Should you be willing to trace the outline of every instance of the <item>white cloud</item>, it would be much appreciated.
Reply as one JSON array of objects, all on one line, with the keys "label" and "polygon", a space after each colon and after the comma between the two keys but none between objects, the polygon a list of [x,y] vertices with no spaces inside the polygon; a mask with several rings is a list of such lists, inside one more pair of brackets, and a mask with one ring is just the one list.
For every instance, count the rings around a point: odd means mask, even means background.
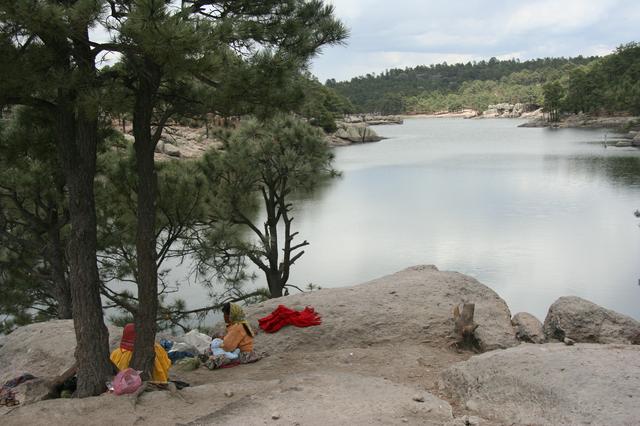
[{"label": "white cloud", "polygon": [[360,17],[364,11],[364,2],[359,0],[328,0],[327,3],[332,4],[334,7],[338,16],[343,19],[350,19],[348,20],[356,19]]},{"label": "white cloud", "polygon": [[480,34],[463,34],[457,31],[453,34],[433,30],[428,32],[417,35],[413,37],[420,46],[427,48],[435,48],[455,45],[459,46],[472,47],[492,45],[496,43],[499,39],[498,35],[490,33]]},{"label": "white cloud", "polygon": [[511,16],[506,26],[507,31],[511,33],[523,33],[538,30],[545,30],[555,32],[564,32],[586,27],[594,23],[612,6],[616,3],[615,1],[599,0],[565,0],[561,1],[555,0],[544,0],[542,1],[530,2],[518,8]]},{"label": "white cloud", "polygon": [[636,23],[640,13],[640,2],[636,0],[494,0],[466,0],[462,2],[445,2],[433,0],[396,0],[392,3],[375,0],[330,0],[336,7],[336,16],[344,21],[351,31],[346,47],[327,47],[322,55],[314,60],[312,70],[322,82],[330,77],[342,80],[372,72],[379,73],[389,68],[446,62],[488,59],[492,57],[528,59],[552,56],[598,55],[607,54],[618,45],[640,39],[640,26]]}]

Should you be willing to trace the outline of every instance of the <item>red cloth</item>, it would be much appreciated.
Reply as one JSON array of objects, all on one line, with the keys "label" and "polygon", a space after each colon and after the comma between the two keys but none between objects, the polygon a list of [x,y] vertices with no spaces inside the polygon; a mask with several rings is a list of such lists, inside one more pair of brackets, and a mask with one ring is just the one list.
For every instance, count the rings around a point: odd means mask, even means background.
[{"label": "red cloth", "polygon": [[307,327],[321,324],[321,318],[319,314],[315,312],[314,308],[310,307],[306,307],[303,311],[299,312],[291,309],[283,305],[279,305],[271,314],[258,320],[261,329],[268,333],[273,333],[279,330],[283,327],[290,324],[299,327]]},{"label": "red cloth", "polygon": [[134,345],[136,338],[135,326],[132,322],[125,325],[123,331],[123,335],[120,344],[120,348],[124,350],[133,351]]}]

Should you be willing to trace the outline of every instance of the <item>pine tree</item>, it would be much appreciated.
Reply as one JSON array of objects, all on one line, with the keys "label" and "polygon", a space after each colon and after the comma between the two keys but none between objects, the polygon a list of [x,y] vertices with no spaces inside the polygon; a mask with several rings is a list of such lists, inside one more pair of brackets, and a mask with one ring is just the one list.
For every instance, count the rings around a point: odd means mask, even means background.
[{"label": "pine tree", "polygon": [[77,347],[75,353],[78,371],[78,385],[76,394],[81,397],[99,394],[104,390],[106,381],[111,375],[108,347],[108,333],[104,323],[99,290],[99,279],[96,258],[96,222],[93,185],[96,168],[96,153],[98,141],[98,112],[96,56],[100,51],[89,37],[89,29],[95,25],[103,9],[104,1],[78,0],[59,1],[0,1],[0,52],[6,62],[0,70],[0,105],[19,104],[34,107],[49,115],[55,126],[57,152],[61,159],[69,198],[69,213],[71,228],[69,239],[69,273]]},{"label": "pine tree", "polygon": [[55,151],[54,126],[46,116],[31,108],[21,108],[13,111],[5,129],[0,132],[0,241],[4,254],[0,256],[0,276],[4,277],[0,290],[2,306],[0,312],[18,317],[18,323],[29,322],[32,317],[70,319],[72,315],[71,291],[68,276],[68,261],[66,250],[69,219],[63,172],[56,156],[50,154]]},{"label": "pine tree", "polygon": [[[199,0],[183,1],[181,10],[172,10],[164,0],[140,0],[136,1],[114,1],[112,12],[118,23],[115,27],[119,34],[108,48],[122,53],[126,80],[134,98],[133,115],[137,178],[137,225],[136,252],[139,307],[135,318],[137,335],[132,366],[149,374],[153,365],[158,301],[157,259],[155,230],[156,214],[157,178],[154,163],[154,149],[168,120],[178,111],[187,115],[189,105],[200,101],[183,96],[195,79],[216,88],[225,82],[230,84],[221,90],[240,99],[245,91],[255,89],[256,95],[243,97],[245,104],[255,98],[254,111],[259,112],[258,106],[267,105],[275,99],[273,88],[286,88],[286,76],[299,69],[324,45],[339,42],[347,35],[344,27],[332,17],[333,9],[319,1],[242,1],[226,2]],[[247,79],[243,85],[225,76],[236,70]],[[234,71],[229,69],[229,64],[236,64]]]},{"label": "pine tree", "polygon": [[[254,120],[243,124],[229,139],[223,151],[209,151],[202,161],[202,169],[212,187],[217,189],[216,196],[218,205],[214,215],[217,224],[206,244],[216,246],[213,250],[228,256],[246,256],[264,273],[269,289],[270,297],[280,297],[288,286],[291,268],[304,253],[302,249],[309,244],[306,240],[298,243],[294,241],[298,234],[293,229],[293,200],[295,196],[313,190],[324,179],[336,173],[331,169],[332,154],[321,131],[293,117],[279,116],[264,122]],[[266,220],[263,226],[256,222],[254,213],[260,206],[265,210]],[[245,234],[248,230],[257,242],[247,241]],[[212,250],[208,246],[203,252]]]}]

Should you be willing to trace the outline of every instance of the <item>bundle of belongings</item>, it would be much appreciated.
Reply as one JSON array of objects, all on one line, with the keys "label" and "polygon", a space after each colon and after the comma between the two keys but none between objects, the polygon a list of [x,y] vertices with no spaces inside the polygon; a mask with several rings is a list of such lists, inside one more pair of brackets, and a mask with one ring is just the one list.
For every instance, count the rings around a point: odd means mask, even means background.
[{"label": "bundle of belongings", "polygon": [[28,374],[24,374],[6,382],[0,389],[0,406],[12,406],[19,405],[20,402],[17,400],[14,388],[23,383],[27,381],[35,379],[34,375]]},{"label": "bundle of belongings", "polygon": [[238,359],[240,353],[240,349],[238,348],[231,352],[228,352],[223,349],[222,350],[223,340],[219,338],[214,338],[211,342],[211,351],[214,356],[222,355],[229,359],[233,360]]},{"label": "bundle of belongings", "polygon": [[271,314],[258,320],[261,329],[268,333],[272,333],[276,332],[286,325],[293,325],[297,327],[307,327],[321,324],[321,318],[319,314],[315,312],[314,308],[306,306],[303,311],[296,311],[280,304]]},{"label": "bundle of belongings", "polygon": [[205,334],[201,333],[196,330],[193,330],[180,337],[181,342],[176,342],[166,339],[161,339],[160,344],[167,352],[168,357],[176,370],[185,372],[194,370],[200,367],[201,361],[208,359],[208,354],[210,350],[211,338]]}]

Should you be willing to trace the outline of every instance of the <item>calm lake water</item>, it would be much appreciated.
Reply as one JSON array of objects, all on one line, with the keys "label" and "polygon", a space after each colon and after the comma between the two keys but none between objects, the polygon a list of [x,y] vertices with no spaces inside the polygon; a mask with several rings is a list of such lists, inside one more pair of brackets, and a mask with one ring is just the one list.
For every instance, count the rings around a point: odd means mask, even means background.
[{"label": "calm lake water", "polygon": [[[293,269],[291,283],[302,287],[311,282],[322,287],[352,286],[418,264],[434,264],[441,270],[455,270],[472,276],[491,288],[506,300],[512,312],[527,311],[543,320],[550,304],[562,295],[577,295],[640,320],[640,221],[632,214],[640,205],[640,151],[633,148],[603,148],[604,130],[518,128],[519,120],[476,120],[415,118],[397,126],[377,126],[374,130],[387,139],[382,142],[337,148],[335,166],[344,175],[299,205],[294,225],[311,244]],[[193,306],[201,304],[203,290],[191,286],[180,293]]]}]

